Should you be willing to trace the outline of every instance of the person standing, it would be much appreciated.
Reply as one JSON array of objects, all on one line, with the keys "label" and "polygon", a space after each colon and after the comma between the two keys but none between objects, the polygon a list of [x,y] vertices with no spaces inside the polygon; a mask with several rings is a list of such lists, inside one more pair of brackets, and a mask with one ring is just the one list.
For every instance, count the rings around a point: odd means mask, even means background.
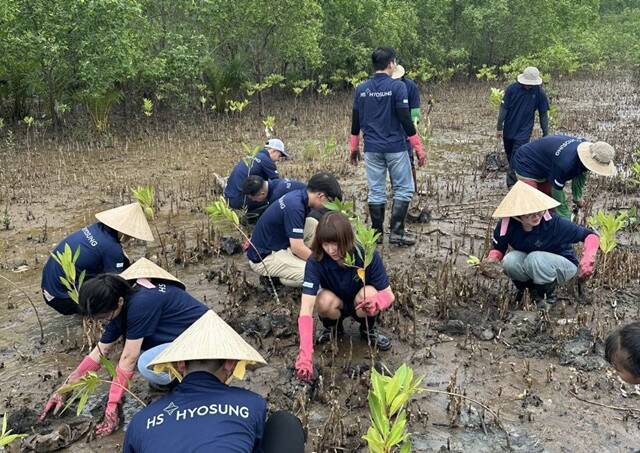
[{"label": "person standing", "polygon": [[566,182],[571,181],[573,200],[577,208],[582,208],[587,204],[583,198],[583,191],[589,170],[601,176],[614,176],[617,170],[614,163],[615,151],[613,147],[605,142],[597,142],[593,143],[581,138],[564,135],[551,135],[521,146],[515,151],[512,157],[512,167],[518,179],[552,197],[560,203],[555,212],[564,217],[570,219],[571,215],[564,189]]},{"label": "person standing", "polygon": [[224,191],[224,195],[232,209],[241,209],[248,204],[250,209],[254,209],[259,206],[254,206],[247,202],[245,195],[243,193],[243,185],[246,179],[251,175],[257,175],[266,180],[278,179],[280,177],[276,166],[276,162],[290,157],[284,146],[284,143],[278,139],[271,139],[266,142],[265,147],[254,156],[249,158],[249,163],[247,163],[246,158],[241,159],[232,170],[228,178]]},{"label": "person standing", "polygon": [[[416,129],[420,121],[421,116],[420,101],[420,93],[417,84],[412,80],[405,76],[405,70],[403,66],[398,64],[392,76],[393,79],[402,81],[406,86],[411,119]],[[414,154],[411,144],[408,142],[407,144],[415,190],[417,191],[417,179]]]},{"label": "person standing", "polygon": [[517,81],[507,87],[500,107],[497,122],[497,139],[502,138],[509,166],[507,172],[506,181],[509,188],[515,184],[516,177],[511,165],[511,161],[513,154],[520,146],[529,142],[533,130],[535,111],[539,112],[540,125],[543,136],[547,136],[549,132],[548,124],[549,120],[548,116],[549,104],[547,96],[542,87],[543,82],[538,69],[534,67],[527,67],[523,72],[517,76]]},{"label": "person standing", "polygon": [[368,204],[372,225],[382,236],[386,201],[386,175],[388,171],[393,189],[393,199],[389,243],[402,246],[415,245],[415,238],[405,233],[405,218],[415,189],[412,177],[410,160],[407,151],[407,141],[412,145],[418,157],[418,165],[423,166],[427,160],[423,145],[411,119],[407,90],[404,83],[391,77],[397,66],[395,49],[387,47],[379,47],[371,54],[375,75],[357,86],[354,95],[350,143],[350,161],[355,166],[361,157],[359,147],[359,136],[361,129],[364,137],[364,158],[369,190],[368,195]]}]

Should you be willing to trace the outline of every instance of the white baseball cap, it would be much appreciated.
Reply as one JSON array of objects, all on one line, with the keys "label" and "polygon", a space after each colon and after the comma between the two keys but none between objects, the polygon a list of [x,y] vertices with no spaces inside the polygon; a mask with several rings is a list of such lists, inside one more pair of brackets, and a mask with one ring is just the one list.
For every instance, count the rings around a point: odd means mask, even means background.
[{"label": "white baseball cap", "polygon": [[270,139],[266,142],[265,147],[268,148],[274,149],[282,153],[282,154],[287,160],[291,157],[285,149],[284,144],[280,139],[278,139],[272,138],[274,139]]}]

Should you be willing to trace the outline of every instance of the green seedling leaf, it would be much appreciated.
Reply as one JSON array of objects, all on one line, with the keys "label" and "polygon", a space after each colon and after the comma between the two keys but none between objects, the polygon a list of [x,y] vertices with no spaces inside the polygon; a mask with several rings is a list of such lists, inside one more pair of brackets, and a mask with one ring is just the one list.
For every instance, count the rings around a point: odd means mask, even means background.
[{"label": "green seedling leaf", "polygon": [[380,434],[374,427],[369,427],[366,435],[361,438],[367,441],[369,449],[373,453],[385,453],[384,446],[385,448],[385,443]]},{"label": "green seedling leaf", "polygon": [[406,413],[407,412],[403,411],[398,414],[398,416],[392,426],[388,441],[385,446],[388,448],[390,448],[404,441],[408,435],[405,431],[406,423]]},{"label": "green seedling leaf", "polygon": [[466,261],[469,266],[474,267],[480,265],[481,261],[477,256],[471,255],[467,258],[467,260]]},{"label": "green seedling leaf", "polygon": [[111,361],[106,356],[102,355],[100,357],[100,362],[101,366],[105,368],[111,377],[111,378],[115,378],[117,374],[116,375],[116,371],[115,367]]},{"label": "green seedling leaf", "polygon": [[412,444],[409,442],[405,442],[402,446],[399,453],[411,453],[412,449]]}]

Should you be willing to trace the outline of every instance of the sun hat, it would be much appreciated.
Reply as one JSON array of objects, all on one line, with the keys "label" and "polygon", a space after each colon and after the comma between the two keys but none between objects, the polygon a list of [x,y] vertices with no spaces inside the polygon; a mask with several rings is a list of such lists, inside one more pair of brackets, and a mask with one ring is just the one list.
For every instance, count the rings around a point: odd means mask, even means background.
[{"label": "sun hat", "polygon": [[584,166],[589,170],[597,174],[604,176],[612,176],[616,174],[616,168],[613,160],[615,156],[615,151],[612,146],[605,142],[600,141],[595,143],[589,142],[583,142],[578,145],[577,151],[579,158]]},{"label": "sun hat", "polygon": [[399,64],[397,64],[395,69],[391,77],[394,79],[401,79],[405,74],[405,70],[403,66]]},{"label": "sun hat", "polygon": [[545,211],[560,206],[559,202],[533,187],[521,181],[517,181],[516,183],[502,200],[491,217],[498,218],[504,218],[513,217]]},{"label": "sun hat", "polygon": [[160,353],[147,366],[157,372],[168,372],[181,381],[182,377],[173,364],[180,361],[201,360],[238,360],[233,376],[242,380],[247,365],[256,367],[267,364],[265,359],[232,328],[213,311],[209,310],[179,336],[164,350]]},{"label": "sun hat", "polygon": [[95,217],[98,221],[123,234],[139,239],[150,242],[154,241],[154,237],[141,205],[137,202],[96,213]]},{"label": "sun hat", "polygon": [[274,149],[282,153],[282,155],[287,159],[291,158],[289,154],[285,149],[284,143],[279,139],[274,138],[268,140],[265,145],[265,148],[269,148]]},{"label": "sun hat", "polygon": [[173,281],[180,284],[184,290],[185,285],[178,279],[167,271],[162,268],[145,257],[142,257],[121,273],[119,275],[126,280],[149,279],[159,279]]},{"label": "sun hat", "polygon": [[522,73],[517,76],[517,81],[524,85],[528,85],[532,86],[541,85],[543,81],[540,75],[538,68],[534,67],[527,67]]}]

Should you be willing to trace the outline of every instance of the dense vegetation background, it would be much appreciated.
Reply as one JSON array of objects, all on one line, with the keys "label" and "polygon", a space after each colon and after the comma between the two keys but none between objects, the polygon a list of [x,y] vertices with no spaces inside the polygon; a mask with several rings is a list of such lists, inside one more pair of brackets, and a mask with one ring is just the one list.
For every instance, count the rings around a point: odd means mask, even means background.
[{"label": "dense vegetation background", "polygon": [[157,110],[180,112],[199,110],[212,115],[242,111],[250,102],[262,106],[264,92],[287,92],[296,97],[307,92],[321,97],[359,82],[370,72],[369,60],[371,49],[379,45],[394,45],[411,76],[423,83],[465,76],[489,78],[510,77],[528,64],[534,64],[549,75],[560,76],[578,71],[640,66],[640,2],[634,0],[154,0],[3,0],[0,10],[0,115],[3,121],[45,121],[58,127],[66,116],[78,114],[90,118],[97,129],[106,129],[109,110],[115,105],[124,116],[152,115]]}]

